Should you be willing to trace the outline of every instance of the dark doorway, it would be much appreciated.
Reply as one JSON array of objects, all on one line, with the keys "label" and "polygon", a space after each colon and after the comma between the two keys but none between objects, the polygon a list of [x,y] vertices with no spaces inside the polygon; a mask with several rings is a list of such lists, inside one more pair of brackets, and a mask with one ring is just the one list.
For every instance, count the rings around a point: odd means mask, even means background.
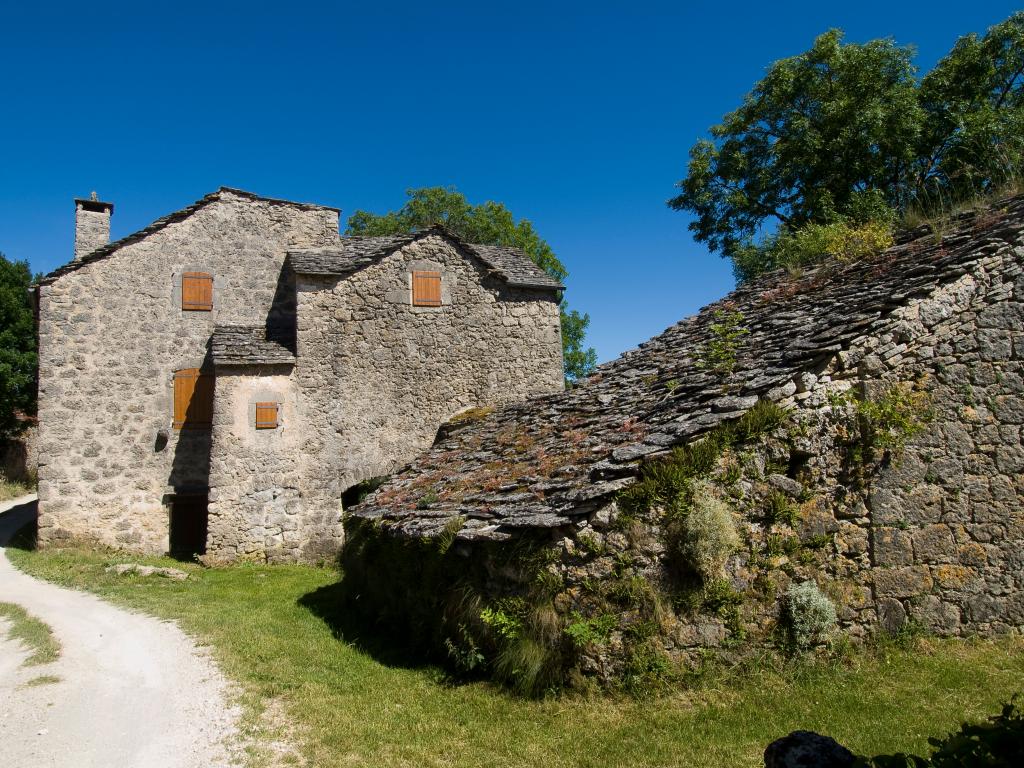
[{"label": "dark doorway", "polygon": [[170,556],[180,559],[190,560],[197,555],[205,554],[208,518],[208,497],[204,495],[176,495],[171,499],[170,510]]}]

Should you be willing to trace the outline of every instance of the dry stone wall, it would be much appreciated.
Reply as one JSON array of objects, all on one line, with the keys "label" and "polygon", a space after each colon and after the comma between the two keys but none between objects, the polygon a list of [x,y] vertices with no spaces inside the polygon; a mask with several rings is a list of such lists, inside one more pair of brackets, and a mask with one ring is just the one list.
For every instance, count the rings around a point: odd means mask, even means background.
[{"label": "dry stone wall", "polygon": [[[187,216],[154,225],[145,237],[131,240],[104,257],[85,261],[40,287],[39,493],[41,542],[48,544],[74,538],[150,552],[165,552],[168,545],[167,497],[172,493],[204,492],[209,486],[211,438],[209,430],[172,430],[172,379],[175,369],[210,366],[207,347],[214,325],[228,323],[264,325],[269,317],[289,315],[281,277],[288,247],[317,246],[337,240],[337,211],[326,208],[271,201],[223,190],[198,203]],[[215,299],[213,312],[182,312],[179,292],[181,271],[202,270],[214,274]]]},{"label": "dry stone wall", "polygon": [[[709,652],[730,656],[792,641],[784,608],[789,587],[812,581],[836,606],[839,635],[855,639],[915,624],[945,635],[1010,633],[1024,630],[1024,453],[1021,446],[1024,401],[1024,202],[1019,198],[969,218],[944,239],[928,234],[853,265],[832,265],[794,279],[778,275],[745,287],[599,370],[587,383],[562,395],[534,400],[449,429],[444,438],[350,513],[345,583],[356,607],[369,594],[378,620],[425,622],[433,652],[453,663],[481,652],[499,675],[515,646],[494,630],[494,616],[544,651],[562,683],[580,675],[611,684],[654,677],[680,663],[699,665]],[[689,518],[696,506],[724,508],[740,539],[719,569],[698,570],[694,547],[708,534]],[[733,319],[746,333],[726,367],[711,366],[709,351],[722,342],[714,329]],[[635,503],[640,481],[655,483],[645,505]],[[786,417],[750,430],[761,410]],[[387,566],[398,551],[412,562],[400,571]],[[410,539],[433,539],[435,547],[403,545]],[[415,574],[444,574],[430,583]]]}]

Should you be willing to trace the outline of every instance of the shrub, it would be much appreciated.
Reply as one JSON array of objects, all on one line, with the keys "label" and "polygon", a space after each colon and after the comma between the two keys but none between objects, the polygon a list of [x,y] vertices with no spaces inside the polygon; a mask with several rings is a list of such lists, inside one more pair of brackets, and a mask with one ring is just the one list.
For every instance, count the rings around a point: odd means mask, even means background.
[{"label": "shrub", "polygon": [[727,558],[740,546],[740,538],[729,506],[713,494],[711,485],[706,481],[694,481],[689,512],[680,522],[679,539],[677,545],[680,554],[694,572],[700,576],[703,582],[708,583],[722,575]]},{"label": "shrub", "polygon": [[783,607],[784,617],[793,645],[798,649],[807,649],[827,639],[835,629],[837,622],[837,616],[834,604],[824,595],[813,581],[807,581],[800,584],[792,584],[785,594]]},{"label": "shrub", "polygon": [[934,738],[928,739],[934,750],[930,758],[902,753],[859,758],[855,764],[859,768],[992,768],[1024,765],[1024,715],[1014,701],[1003,705],[1001,714],[990,718],[986,722],[979,724],[964,723],[959,730],[942,739]]},{"label": "shrub", "polygon": [[739,249],[734,260],[734,269],[740,281],[749,280],[764,272],[781,267],[794,271],[831,259],[847,263],[877,254],[893,245],[892,222],[890,218],[877,218],[860,221],[853,217],[842,217],[828,223],[810,223],[792,232],[784,231],[759,245],[749,245]]}]

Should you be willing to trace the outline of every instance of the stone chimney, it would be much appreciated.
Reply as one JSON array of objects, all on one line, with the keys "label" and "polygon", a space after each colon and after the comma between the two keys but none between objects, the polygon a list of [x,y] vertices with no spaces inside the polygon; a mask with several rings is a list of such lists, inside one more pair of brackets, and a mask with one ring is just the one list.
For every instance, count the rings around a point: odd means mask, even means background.
[{"label": "stone chimney", "polygon": [[92,192],[89,199],[75,198],[76,212],[75,245],[74,254],[75,261],[110,242],[110,220],[113,209],[113,203],[99,201],[96,192]]}]

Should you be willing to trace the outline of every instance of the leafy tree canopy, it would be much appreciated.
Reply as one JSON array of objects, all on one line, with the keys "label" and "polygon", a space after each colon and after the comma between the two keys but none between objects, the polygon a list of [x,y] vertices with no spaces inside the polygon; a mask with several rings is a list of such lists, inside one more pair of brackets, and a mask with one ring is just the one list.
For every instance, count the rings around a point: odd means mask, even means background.
[{"label": "leafy tree canopy", "polygon": [[[751,259],[751,243],[797,231],[810,224],[827,224],[840,220],[863,222],[864,210],[880,203],[896,212],[986,192],[1017,176],[1024,153],[1024,91],[1024,15],[1024,11],[991,28],[984,37],[964,36],[927,76],[918,80],[911,49],[883,39],[861,44],[845,43],[839,29],[820,35],[806,53],[774,63],[739,107],[691,148],[687,176],[679,183],[680,193],[668,202],[671,207],[696,214],[690,227],[697,239],[726,257]],[[739,268],[740,278],[750,274]]]},{"label": "leafy tree canopy", "polygon": [[[523,251],[541,268],[557,280],[564,280],[569,275],[548,244],[538,235],[527,219],[515,220],[512,214],[503,204],[491,201],[476,205],[470,204],[464,195],[453,188],[431,187],[407,190],[407,201],[400,209],[381,215],[359,210],[348,219],[347,235],[381,236],[413,232],[440,223],[467,241],[482,244],[515,247]],[[590,321],[589,315],[570,310],[564,300],[560,306],[565,373],[568,380],[573,381],[589,374],[596,365],[596,352],[591,348],[584,348],[585,333]]]},{"label": "leafy tree canopy", "polygon": [[28,291],[33,277],[26,261],[11,262],[0,252],[0,437],[6,437],[16,432],[19,426],[18,414],[34,414],[36,405],[36,369],[37,363],[34,318]]}]

